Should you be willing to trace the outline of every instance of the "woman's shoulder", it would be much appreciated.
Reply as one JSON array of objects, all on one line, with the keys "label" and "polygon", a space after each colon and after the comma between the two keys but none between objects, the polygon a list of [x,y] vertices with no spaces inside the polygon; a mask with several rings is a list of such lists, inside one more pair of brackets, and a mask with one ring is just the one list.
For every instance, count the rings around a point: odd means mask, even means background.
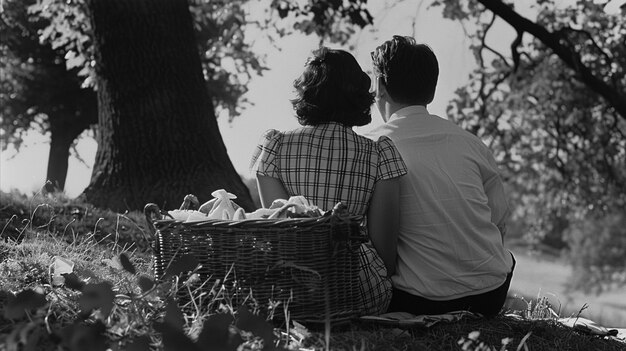
[{"label": "woman's shoulder", "polygon": [[313,139],[346,139],[350,142],[355,142],[361,144],[368,144],[373,146],[377,142],[355,132],[352,128],[336,122],[328,122],[315,125],[308,125],[298,128],[281,132],[280,133],[285,142],[306,140]]},{"label": "woman's shoulder", "polygon": [[273,149],[277,147],[282,143],[283,133],[275,129],[269,129],[264,132],[259,139],[258,143],[259,147]]},{"label": "woman's shoulder", "polygon": [[264,134],[263,138],[265,143],[272,143],[278,145],[286,146],[294,144],[300,144],[304,142],[312,142],[312,140],[317,140],[323,137],[324,133],[318,128],[314,126],[302,126],[304,127],[281,131],[274,129],[267,130]]},{"label": "woman's shoulder", "polygon": [[262,138],[267,140],[281,138],[283,133],[281,131],[274,129],[268,129],[263,133]]}]

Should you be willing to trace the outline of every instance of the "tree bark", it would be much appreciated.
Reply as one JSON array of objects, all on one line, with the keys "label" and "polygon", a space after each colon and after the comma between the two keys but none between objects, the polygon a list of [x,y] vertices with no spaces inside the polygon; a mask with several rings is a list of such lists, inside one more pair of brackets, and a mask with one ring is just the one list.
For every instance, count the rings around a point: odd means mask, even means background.
[{"label": "tree bark", "polygon": [[45,190],[49,192],[60,191],[64,189],[68,171],[68,161],[70,154],[70,149],[74,141],[89,126],[78,126],[78,124],[74,124],[74,127],[68,126],[54,126],[54,122],[58,120],[59,117],[50,118],[51,128],[51,139],[46,178],[48,182],[46,183]]},{"label": "tree bark", "polygon": [[[75,139],[85,130],[97,123],[97,102],[96,93],[91,88],[81,89],[81,79],[77,76],[76,69],[68,70],[62,53],[50,44],[40,42],[39,34],[49,24],[48,20],[38,16],[29,16],[29,8],[38,1],[27,0],[22,2],[11,2],[6,14],[0,21],[0,30],[3,36],[2,43],[6,50],[23,63],[19,65],[7,61],[7,87],[19,93],[19,98],[7,103],[9,113],[5,116],[8,120],[2,121],[1,125],[24,125],[17,131],[9,127],[9,132],[20,141],[19,130],[28,129],[29,124],[35,122],[45,131],[50,132],[51,138],[47,169],[45,190],[49,192],[63,190],[65,186],[70,148]],[[38,122],[36,116],[41,114],[47,116],[43,122]]]},{"label": "tree bark", "polygon": [[94,205],[119,211],[142,209],[146,203],[153,202],[167,209],[177,208],[187,193],[194,193],[202,201],[210,200],[212,191],[222,188],[238,196],[236,202],[247,210],[251,210],[253,205],[249,192],[231,163],[219,131],[211,100],[206,89],[187,2],[182,0],[87,0],[95,46],[99,113],[98,148],[90,184],[84,192],[87,200]]},{"label": "tree bark", "polygon": [[477,0],[488,9],[508,23],[519,32],[526,32],[532,35],[553,51],[564,63],[578,74],[580,80],[584,83],[592,90],[604,98],[617,112],[622,118],[626,119],[626,94],[618,91],[610,86],[600,78],[596,77],[593,73],[581,60],[579,53],[566,45],[563,44],[559,35],[548,31],[543,27],[523,17],[516,12],[511,7],[500,0]]},{"label": "tree bark", "polygon": [[50,182],[46,183],[45,189],[49,192],[64,190],[68,171],[68,162],[71,146],[81,133],[97,123],[97,104],[96,93],[91,89],[82,89],[74,73],[66,71],[64,64],[62,67],[55,67],[59,73],[55,77],[58,83],[57,92],[53,92],[51,99],[57,103],[46,107],[51,138],[46,178]]}]

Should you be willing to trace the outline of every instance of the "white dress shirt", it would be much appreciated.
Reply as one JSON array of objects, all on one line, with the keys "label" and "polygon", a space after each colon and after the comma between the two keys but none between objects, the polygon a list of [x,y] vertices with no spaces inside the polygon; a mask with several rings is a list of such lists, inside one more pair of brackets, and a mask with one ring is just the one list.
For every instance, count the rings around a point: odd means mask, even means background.
[{"label": "white dress shirt", "polygon": [[508,212],[508,208],[501,178],[492,152],[475,136],[447,120],[429,113],[424,106],[411,106],[400,109],[392,115],[386,124],[367,134],[374,139],[382,135],[387,136],[394,142],[408,169],[408,174],[400,178],[400,224],[396,273],[392,278],[394,287],[412,294],[433,300],[449,300],[482,293],[495,289],[503,283],[512,266],[512,257],[504,247],[502,236],[497,226],[503,224]]}]

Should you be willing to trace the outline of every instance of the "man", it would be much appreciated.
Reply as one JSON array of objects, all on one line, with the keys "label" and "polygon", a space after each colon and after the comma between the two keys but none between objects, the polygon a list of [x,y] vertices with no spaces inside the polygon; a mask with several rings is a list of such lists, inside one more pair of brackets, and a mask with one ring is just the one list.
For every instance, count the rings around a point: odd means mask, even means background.
[{"label": "man", "polygon": [[404,311],[416,314],[439,314],[459,310],[467,310],[489,316],[497,315],[505,302],[515,261],[503,244],[505,221],[508,211],[502,182],[492,153],[478,138],[445,119],[428,113],[426,106],[433,101],[438,77],[438,65],[436,57],[428,46],[416,43],[414,38],[395,36],[377,48],[372,54],[375,76],[376,103],[386,124],[372,131],[371,137],[387,136],[394,142],[406,164],[409,173],[400,179],[400,225],[396,266],[396,271],[392,278],[394,288],[390,311]]}]

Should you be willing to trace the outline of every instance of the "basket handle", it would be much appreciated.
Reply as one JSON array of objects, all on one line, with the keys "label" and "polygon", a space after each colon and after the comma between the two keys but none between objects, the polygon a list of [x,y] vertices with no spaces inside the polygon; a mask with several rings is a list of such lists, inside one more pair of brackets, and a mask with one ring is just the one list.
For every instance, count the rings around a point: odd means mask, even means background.
[{"label": "basket handle", "polygon": [[334,216],[341,217],[345,217],[349,216],[349,213],[347,209],[347,205],[346,205],[342,202],[337,202],[331,211],[331,214]]},{"label": "basket handle", "polygon": [[156,232],[155,221],[163,219],[163,216],[160,209],[157,204],[153,203],[147,203],[144,208],[144,214],[146,219],[147,225],[154,239]]}]

